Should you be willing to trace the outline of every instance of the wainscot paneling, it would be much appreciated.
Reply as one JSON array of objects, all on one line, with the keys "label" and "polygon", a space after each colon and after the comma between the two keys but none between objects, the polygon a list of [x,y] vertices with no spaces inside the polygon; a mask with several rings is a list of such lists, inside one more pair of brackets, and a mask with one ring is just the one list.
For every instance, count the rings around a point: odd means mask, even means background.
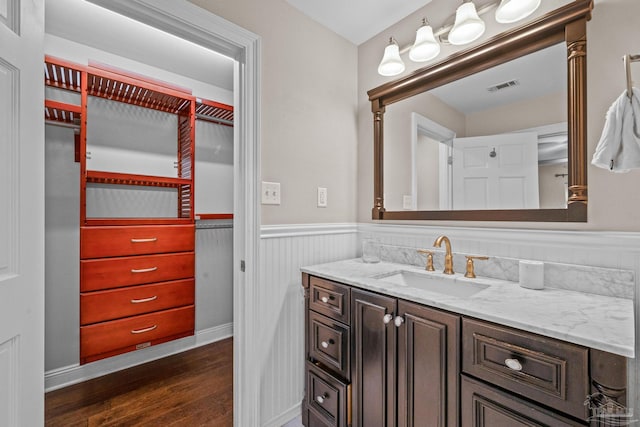
[{"label": "wainscot paneling", "polygon": [[261,333],[262,340],[260,347],[263,351],[264,357],[261,371],[261,426],[279,427],[299,414],[304,391],[304,303],[300,267],[356,257],[359,253],[359,247],[357,243],[357,226],[353,224],[323,224],[317,225],[262,226],[260,249],[261,258],[260,267],[259,298]]}]

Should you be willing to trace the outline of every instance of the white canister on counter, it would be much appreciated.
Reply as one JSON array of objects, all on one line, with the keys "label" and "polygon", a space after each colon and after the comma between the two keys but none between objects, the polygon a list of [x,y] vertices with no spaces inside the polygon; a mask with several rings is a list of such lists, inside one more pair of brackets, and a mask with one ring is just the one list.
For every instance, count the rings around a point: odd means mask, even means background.
[{"label": "white canister on counter", "polygon": [[540,261],[535,261],[521,260],[519,263],[519,283],[521,287],[531,289],[544,289],[544,263]]}]

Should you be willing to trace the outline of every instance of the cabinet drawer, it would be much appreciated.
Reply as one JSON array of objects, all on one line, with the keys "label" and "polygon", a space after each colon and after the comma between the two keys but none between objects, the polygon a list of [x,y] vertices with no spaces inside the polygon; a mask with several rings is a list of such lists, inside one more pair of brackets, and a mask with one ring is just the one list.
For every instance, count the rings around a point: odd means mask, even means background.
[{"label": "cabinet drawer", "polygon": [[[327,373],[318,367],[307,361],[307,385],[306,392],[307,406],[310,412],[314,414],[329,426],[348,426],[351,422],[351,418],[349,413],[350,403],[350,386]],[[309,418],[313,418],[312,414]]]},{"label": "cabinet drawer", "polygon": [[81,259],[165,253],[194,251],[195,245],[195,227],[191,225],[165,225],[163,226],[121,226],[81,227],[81,238],[80,255]]},{"label": "cabinet drawer", "polygon": [[81,325],[86,325],[151,312],[194,304],[195,279],[182,280],[108,290],[80,294],[80,317]]},{"label": "cabinet drawer", "polygon": [[580,419],[587,419],[587,410],[583,403],[589,392],[588,349],[579,346],[529,333],[470,319],[463,319],[463,371],[474,376]]},{"label": "cabinet drawer", "polygon": [[350,337],[350,332],[348,327],[325,316],[309,311],[309,329],[308,333],[309,341],[309,356],[313,359],[319,361],[337,374],[345,378],[350,378],[350,353],[349,349]]},{"label": "cabinet drawer", "polygon": [[194,305],[189,306],[100,323],[80,328],[81,358],[82,363],[123,352],[142,348],[182,336],[192,335],[194,330],[195,314]]},{"label": "cabinet drawer", "polygon": [[471,379],[462,376],[461,387],[461,413],[462,425],[466,427],[556,427],[583,426],[586,424],[579,423],[527,402]]},{"label": "cabinet drawer", "polygon": [[132,257],[110,258],[90,260],[81,260],[80,265],[80,286],[82,292],[115,288],[133,285],[189,278],[194,277],[194,252],[185,253],[136,256]]},{"label": "cabinet drawer", "polygon": [[312,276],[310,279],[310,298],[309,305],[311,309],[343,323],[349,324],[350,320],[350,297],[349,299],[350,291],[349,287],[333,282]]}]

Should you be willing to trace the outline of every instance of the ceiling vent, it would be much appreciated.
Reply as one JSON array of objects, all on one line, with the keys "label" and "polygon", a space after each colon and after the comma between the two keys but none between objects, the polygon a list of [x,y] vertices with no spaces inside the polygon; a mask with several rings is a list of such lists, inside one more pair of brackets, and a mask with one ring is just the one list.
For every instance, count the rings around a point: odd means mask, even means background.
[{"label": "ceiling vent", "polygon": [[487,90],[490,92],[495,92],[506,89],[512,87],[518,86],[520,84],[519,81],[515,80],[511,80],[503,83],[500,83],[496,85],[488,87]]}]

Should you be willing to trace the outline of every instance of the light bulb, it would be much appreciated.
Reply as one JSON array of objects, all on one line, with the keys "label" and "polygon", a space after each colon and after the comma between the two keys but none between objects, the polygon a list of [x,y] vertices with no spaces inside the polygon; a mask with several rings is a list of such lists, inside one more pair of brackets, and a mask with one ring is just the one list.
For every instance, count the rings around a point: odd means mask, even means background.
[{"label": "light bulb", "polygon": [[473,2],[467,2],[457,8],[455,22],[453,27],[449,33],[448,38],[449,42],[453,45],[462,45],[470,43],[476,40],[484,34],[485,28],[485,22],[479,17]]},{"label": "light bulb", "polygon": [[378,69],[378,73],[383,76],[394,76],[402,73],[405,69],[404,63],[400,57],[399,51],[399,47],[396,41],[391,37],[389,43],[385,49],[383,57],[379,65]]}]

